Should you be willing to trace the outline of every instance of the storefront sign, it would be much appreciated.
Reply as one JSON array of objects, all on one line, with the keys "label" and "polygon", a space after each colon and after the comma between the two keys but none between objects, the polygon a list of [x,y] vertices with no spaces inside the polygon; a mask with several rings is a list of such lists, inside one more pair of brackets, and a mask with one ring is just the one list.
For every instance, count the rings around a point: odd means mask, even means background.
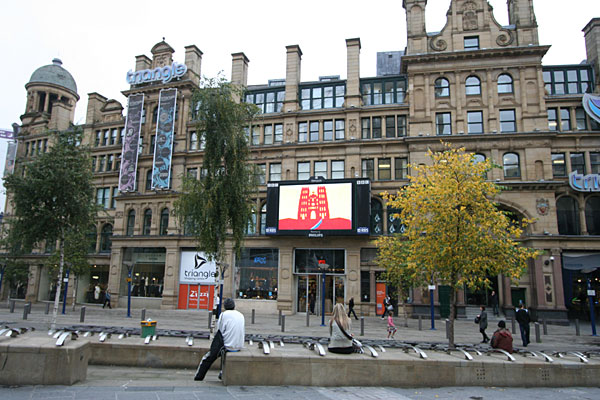
[{"label": "storefront sign", "polygon": [[173,134],[176,110],[177,89],[160,90],[158,113],[158,120],[157,124],[152,177],[152,190],[158,190],[169,189],[170,183],[171,159],[172,154]]},{"label": "storefront sign", "polygon": [[144,100],[144,94],[134,94],[129,97],[128,102],[128,108],[125,128],[125,137],[123,138],[122,153],[122,158],[119,181],[119,192],[135,191],[136,185],[136,175],[138,156],[138,149]]},{"label": "storefront sign", "polygon": [[600,174],[592,174],[586,175],[578,174],[576,171],[569,174],[569,183],[572,188],[577,191],[586,192],[600,192]]},{"label": "storefront sign", "polygon": [[151,82],[162,81],[162,83],[168,83],[174,78],[178,78],[184,75],[187,71],[187,67],[185,64],[181,64],[174,62],[173,64],[153,69],[149,69],[138,71],[128,71],[126,77],[127,82],[131,85]]},{"label": "storefront sign", "polygon": [[195,285],[179,284],[178,309],[202,309],[211,310],[213,307],[214,291],[215,285]]},{"label": "storefront sign", "polygon": [[181,251],[180,276],[179,280],[181,284],[212,285],[216,284],[217,270],[216,263],[213,261],[208,261],[204,253],[193,251]]}]

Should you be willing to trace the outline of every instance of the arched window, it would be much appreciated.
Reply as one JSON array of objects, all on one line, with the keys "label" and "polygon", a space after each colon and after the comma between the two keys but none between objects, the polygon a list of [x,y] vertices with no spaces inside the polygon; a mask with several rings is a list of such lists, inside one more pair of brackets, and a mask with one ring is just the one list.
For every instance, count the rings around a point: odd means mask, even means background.
[{"label": "arched window", "polygon": [[169,215],[169,210],[168,208],[164,208],[161,212],[160,218],[160,222],[159,235],[163,236],[167,235],[168,231]]},{"label": "arched window", "polygon": [[579,216],[579,210],[577,202],[574,198],[567,196],[563,196],[557,200],[557,218],[559,234],[566,235],[580,235]]},{"label": "arched window", "polygon": [[111,224],[105,224],[102,228],[100,242],[100,251],[101,253],[105,253],[110,252],[112,243],[112,240],[113,228]]},{"label": "arched window", "polygon": [[126,235],[129,236],[133,236],[134,231],[135,219],[136,215],[135,210],[130,210],[128,214],[127,220],[127,224]]},{"label": "arched window", "polygon": [[87,237],[89,246],[88,247],[88,252],[91,253],[95,253],[96,251],[97,233],[97,229],[95,225],[91,225],[86,236]]},{"label": "arched window", "polygon": [[473,164],[478,164],[476,163],[484,162],[486,159],[485,155],[478,153],[476,154],[474,154],[472,160]]},{"label": "arched window", "polygon": [[388,234],[394,234],[403,233],[405,229],[403,225],[399,216],[394,215],[400,213],[399,209],[394,208],[387,206],[387,230]]},{"label": "arched window", "polygon": [[465,86],[466,94],[467,95],[480,95],[481,93],[481,85],[480,80],[478,77],[474,76],[469,76],[466,80]]},{"label": "arched window", "polygon": [[503,157],[503,161],[504,177],[507,178],[517,178],[521,176],[519,158],[518,154],[514,153],[505,153]]},{"label": "arched window", "polygon": [[513,81],[512,77],[508,74],[501,74],[498,78],[498,92],[499,94],[508,93],[513,93]]},{"label": "arched window", "polygon": [[143,235],[150,235],[151,224],[152,220],[152,210],[150,209],[146,209],[144,213],[143,228]]},{"label": "arched window", "polygon": [[261,235],[265,235],[266,233],[266,226],[267,208],[266,204],[265,202],[261,208],[260,221],[260,233]]},{"label": "arched window", "polygon": [[435,96],[436,98],[443,97],[449,97],[450,95],[450,87],[449,82],[447,79],[443,78],[437,78],[434,84],[434,88]]},{"label": "arched window", "polygon": [[379,235],[383,234],[383,209],[380,201],[376,199],[371,199],[371,233],[374,235]]},{"label": "arched window", "polygon": [[587,199],[585,208],[586,224],[588,234],[593,235],[600,235],[600,197],[594,196]]},{"label": "arched window", "polygon": [[254,235],[256,232],[256,228],[257,216],[255,211],[252,211],[250,220],[248,221],[247,230],[247,234],[250,235]]}]

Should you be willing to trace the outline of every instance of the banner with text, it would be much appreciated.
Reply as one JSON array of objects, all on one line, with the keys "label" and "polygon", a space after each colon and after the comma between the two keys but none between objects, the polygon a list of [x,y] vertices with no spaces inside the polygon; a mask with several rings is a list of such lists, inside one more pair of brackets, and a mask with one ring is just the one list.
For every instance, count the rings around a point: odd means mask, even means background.
[{"label": "banner with text", "polygon": [[181,251],[180,273],[179,278],[180,284],[191,284],[210,285],[216,283],[217,269],[215,261],[208,261],[203,252],[191,251]]},{"label": "banner with text", "polygon": [[15,162],[17,149],[17,142],[11,142],[8,144],[5,163],[4,176],[7,176],[13,173],[14,171]]},{"label": "banner with text", "polygon": [[158,111],[158,119],[157,124],[152,179],[152,189],[160,190],[165,189],[169,189],[170,185],[171,160],[172,154],[173,136],[176,108],[177,89],[165,89],[160,91]]},{"label": "banner with text", "polygon": [[135,191],[136,187],[136,176],[138,156],[138,150],[143,112],[144,94],[135,94],[128,97],[128,108],[125,129],[125,135],[123,139],[120,171],[119,184],[119,191],[124,192]]}]

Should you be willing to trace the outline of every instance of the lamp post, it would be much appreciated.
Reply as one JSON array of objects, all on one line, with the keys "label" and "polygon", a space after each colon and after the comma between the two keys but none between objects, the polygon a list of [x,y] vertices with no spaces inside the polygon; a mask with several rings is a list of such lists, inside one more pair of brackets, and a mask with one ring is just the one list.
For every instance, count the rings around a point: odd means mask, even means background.
[{"label": "lamp post", "polygon": [[1,294],[2,285],[4,274],[6,269],[6,265],[1,265],[0,268],[0,296]]},{"label": "lamp post", "polygon": [[70,269],[68,268],[66,272],[65,278],[63,280],[64,284],[65,283],[64,287],[63,300],[62,314],[64,315],[65,313],[67,297],[67,293],[68,287],[69,277]]},{"label": "lamp post", "polygon": [[224,274],[227,269],[229,265],[225,263],[217,262],[217,266],[218,266],[220,270],[219,277],[219,303],[217,309],[217,315],[219,315],[220,317],[223,301],[223,290],[224,278]]},{"label": "lamp post", "polygon": [[318,261],[319,268],[318,268],[321,273],[321,326],[325,326],[325,300],[326,278],[326,272],[329,266],[323,259]]},{"label": "lamp post", "polygon": [[434,292],[435,288],[434,281],[434,275],[432,274],[431,278],[431,282],[429,286],[430,298],[430,304],[431,324],[431,330],[435,330],[434,306]]},{"label": "lamp post", "polygon": [[597,336],[595,322],[595,312],[594,308],[595,304],[594,305],[595,290],[592,289],[591,282],[591,280],[588,276],[587,283],[587,289],[588,299],[590,310],[590,319],[592,330],[592,336]]},{"label": "lamp post", "polygon": [[128,282],[128,291],[127,310],[127,318],[131,318],[131,286],[132,278],[133,262],[123,262],[123,264],[127,267],[128,273],[127,284]]}]

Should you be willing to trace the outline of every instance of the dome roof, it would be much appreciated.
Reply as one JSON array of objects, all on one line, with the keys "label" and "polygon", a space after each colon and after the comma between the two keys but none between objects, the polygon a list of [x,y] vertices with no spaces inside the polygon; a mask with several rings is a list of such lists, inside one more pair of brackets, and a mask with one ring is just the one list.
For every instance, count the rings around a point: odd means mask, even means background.
[{"label": "dome roof", "polygon": [[59,58],[52,59],[52,64],[43,66],[34,71],[28,83],[48,83],[63,87],[77,94],[77,88],[75,80],[69,72],[62,67],[62,62]]}]

